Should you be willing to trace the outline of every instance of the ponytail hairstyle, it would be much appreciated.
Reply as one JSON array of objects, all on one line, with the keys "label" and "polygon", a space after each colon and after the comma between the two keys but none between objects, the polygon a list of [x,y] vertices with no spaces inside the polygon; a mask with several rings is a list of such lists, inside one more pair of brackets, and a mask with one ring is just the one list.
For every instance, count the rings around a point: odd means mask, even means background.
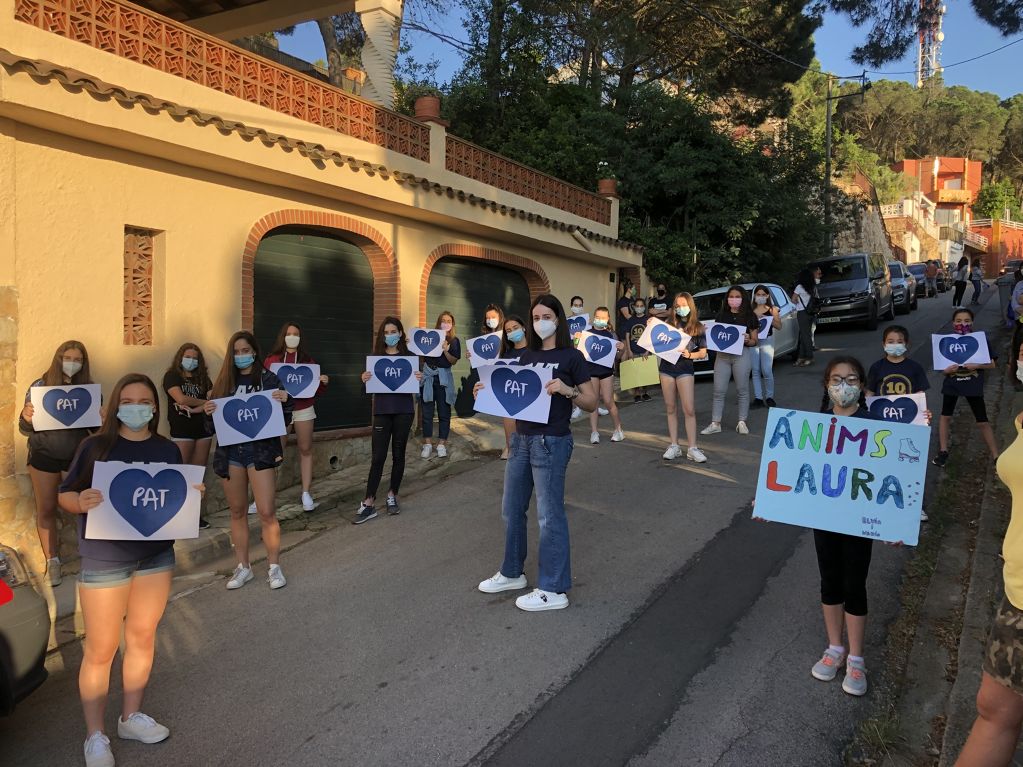
[{"label": "ponytail hairstyle", "polygon": [[63,367],[63,354],[70,349],[76,349],[82,353],[82,368],[71,379],[70,383],[75,385],[92,384],[88,354],[84,344],[76,340],[67,340],[56,349],[50,365],[42,377],[45,386],[65,386]]},{"label": "ponytail hairstyle", "polygon": [[233,334],[229,340],[221,368],[213,385],[211,398],[219,398],[233,395],[237,389],[238,371],[234,363],[234,350],[236,342],[240,340],[246,341],[252,349],[254,356],[252,382],[254,389],[258,391],[262,389],[263,360],[259,346],[253,334],[246,330],[240,330]]}]

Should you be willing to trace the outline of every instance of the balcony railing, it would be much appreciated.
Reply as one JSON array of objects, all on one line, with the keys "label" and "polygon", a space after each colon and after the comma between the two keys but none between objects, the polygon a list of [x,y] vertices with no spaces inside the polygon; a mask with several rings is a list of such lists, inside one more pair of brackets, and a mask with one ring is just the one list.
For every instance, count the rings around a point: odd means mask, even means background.
[{"label": "balcony railing", "polygon": [[992,228],[996,220],[1003,229],[1009,229],[1019,231],[1023,231],[1023,223],[1013,221],[1005,219],[974,219],[969,222],[968,226],[972,228]]},{"label": "balcony railing", "polygon": [[989,245],[989,241],[987,237],[966,229],[964,232],[964,243],[979,249],[986,251]]}]

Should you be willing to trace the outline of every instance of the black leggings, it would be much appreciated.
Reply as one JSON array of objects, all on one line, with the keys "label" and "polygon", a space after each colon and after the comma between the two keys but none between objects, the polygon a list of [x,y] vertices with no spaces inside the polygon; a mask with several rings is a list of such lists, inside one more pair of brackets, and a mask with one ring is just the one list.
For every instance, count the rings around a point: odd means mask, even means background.
[{"label": "black leggings", "polygon": [[967,282],[963,281],[958,281],[954,283],[955,290],[954,288],[953,306],[961,306],[967,286]]},{"label": "black leggings", "polygon": [[367,483],[366,498],[375,498],[381,480],[389,443],[391,447],[392,465],[389,490],[397,497],[404,471],[406,449],[414,416],[411,412],[401,414],[378,414],[373,416],[372,449],[372,462]]},{"label": "black leggings", "polygon": [[821,580],[821,602],[825,605],[844,605],[845,612],[850,615],[863,616],[867,614],[866,582],[872,553],[872,539],[814,529],[814,538]]},{"label": "black leggings", "polygon": [[[988,423],[988,418],[986,412],[986,404],[983,396],[965,396],[966,399],[975,417],[977,423]],[[941,416],[950,417],[954,415],[957,402],[960,395],[943,394]]]}]

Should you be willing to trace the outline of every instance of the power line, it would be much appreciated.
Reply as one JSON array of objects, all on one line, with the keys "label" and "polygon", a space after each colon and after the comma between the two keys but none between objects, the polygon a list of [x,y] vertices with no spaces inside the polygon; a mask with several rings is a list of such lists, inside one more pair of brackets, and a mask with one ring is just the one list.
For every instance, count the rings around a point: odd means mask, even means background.
[{"label": "power line", "polygon": [[[1023,41],[1022,36],[999,47],[984,53],[966,59],[942,66],[941,69],[946,69],[975,61],[991,55]],[[866,70],[867,74],[888,75],[896,75],[915,74],[917,70],[903,71],[882,71]]]}]

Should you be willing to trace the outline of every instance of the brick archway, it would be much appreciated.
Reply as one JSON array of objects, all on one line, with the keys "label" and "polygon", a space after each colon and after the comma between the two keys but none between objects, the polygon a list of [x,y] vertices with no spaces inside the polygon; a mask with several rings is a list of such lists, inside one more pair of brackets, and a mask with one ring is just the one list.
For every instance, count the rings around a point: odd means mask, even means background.
[{"label": "brick archway", "polygon": [[444,257],[453,257],[473,259],[490,262],[509,268],[521,274],[525,280],[532,300],[539,296],[550,292],[550,281],[541,266],[531,259],[497,250],[474,245],[449,243],[435,248],[426,259],[421,280],[419,299],[418,321],[420,326],[426,326],[427,297],[429,280],[434,265]]},{"label": "brick archway", "polygon": [[388,315],[400,316],[399,268],[391,245],[380,232],[362,221],[339,214],[312,210],[289,209],[275,212],[263,217],[250,230],[242,255],[242,304],[241,311],[242,327],[251,330],[254,322],[254,261],[261,240],[269,231],[285,226],[306,226],[313,229],[330,230],[343,233],[345,238],[360,248],[365,255],[371,268],[374,280],[374,328]]}]

